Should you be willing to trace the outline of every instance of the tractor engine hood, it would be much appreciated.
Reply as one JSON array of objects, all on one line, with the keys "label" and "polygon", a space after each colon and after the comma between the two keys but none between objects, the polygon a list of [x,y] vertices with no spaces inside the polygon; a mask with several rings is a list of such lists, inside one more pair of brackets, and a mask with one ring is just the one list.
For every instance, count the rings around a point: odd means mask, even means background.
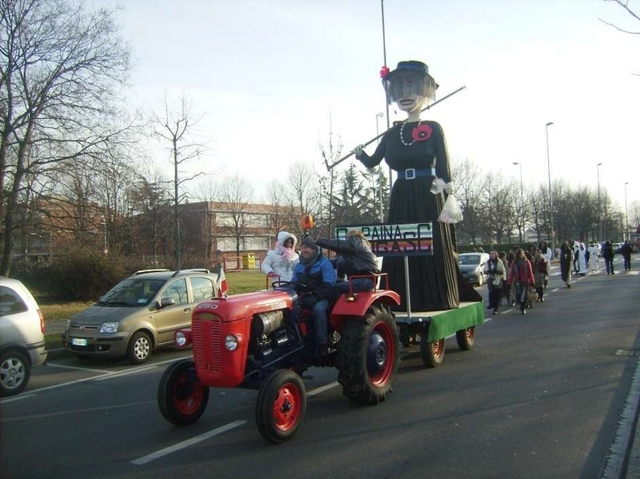
[{"label": "tractor engine hood", "polygon": [[198,304],[193,311],[193,316],[196,317],[200,313],[212,313],[219,317],[223,323],[237,321],[243,319],[250,318],[255,314],[284,309],[290,309],[297,298],[297,295],[293,289],[270,289],[270,290],[234,295],[224,298],[215,298]]}]

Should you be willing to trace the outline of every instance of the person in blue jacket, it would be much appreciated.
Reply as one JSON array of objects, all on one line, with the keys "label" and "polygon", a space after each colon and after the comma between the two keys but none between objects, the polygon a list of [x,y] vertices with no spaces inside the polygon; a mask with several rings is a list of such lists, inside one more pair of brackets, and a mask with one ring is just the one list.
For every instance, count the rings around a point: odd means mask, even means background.
[{"label": "person in blue jacket", "polygon": [[302,241],[300,247],[300,262],[295,265],[291,282],[303,284],[311,290],[312,294],[304,298],[302,308],[311,309],[316,333],[316,340],[318,351],[321,356],[326,356],[328,351],[328,323],[327,310],[335,295],[334,288],[336,281],[336,272],[330,260],[324,256],[312,237],[306,236]]}]

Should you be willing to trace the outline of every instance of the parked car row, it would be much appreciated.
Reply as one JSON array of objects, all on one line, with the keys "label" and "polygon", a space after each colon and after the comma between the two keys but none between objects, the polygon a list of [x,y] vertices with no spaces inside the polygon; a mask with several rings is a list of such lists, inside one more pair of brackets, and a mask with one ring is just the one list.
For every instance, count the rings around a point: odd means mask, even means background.
[{"label": "parked car row", "polygon": [[[140,270],[119,283],[98,300],[96,304],[70,318],[62,335],[63,347],[83,359],[99,356],[114,358],[126,356],[133,365],[146,362],[154,350],[165,345],[173,345],[175,331],[190,326],[192,308],[200,302],[218,295],[218,275],[206,269],[195,269],[176,271],[164,269]],[[43,364],[46,358],[44,317],[35,299],[26,287],[18,280],[0,277],[0,397],[16,396],[28,386],[31,368]]]}]

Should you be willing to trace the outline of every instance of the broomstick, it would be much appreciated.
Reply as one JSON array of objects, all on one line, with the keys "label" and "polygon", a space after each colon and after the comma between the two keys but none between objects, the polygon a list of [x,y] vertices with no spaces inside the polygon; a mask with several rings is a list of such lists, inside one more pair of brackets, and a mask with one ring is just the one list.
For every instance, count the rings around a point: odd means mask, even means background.
[{"label": "broomstick", "polygon": [[[421,113],[426,111],[441,102],[461,91],[467,87],[463,86],[450,93],[429,105],[421,110]],[[330,165],[325,157],[324,161],[328,171],[329,171],[336,166],[353,155],[355,153],[352,151],[346,155]],[[377,140],[386,134],[387,130],[362,145],[365,147],[370,144]]]}]

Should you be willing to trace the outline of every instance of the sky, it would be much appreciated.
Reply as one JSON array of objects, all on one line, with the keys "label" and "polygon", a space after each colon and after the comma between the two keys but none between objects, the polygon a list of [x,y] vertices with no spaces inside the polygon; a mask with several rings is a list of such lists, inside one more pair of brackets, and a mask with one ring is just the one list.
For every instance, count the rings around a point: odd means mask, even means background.
[{"label": "sky", "polygon": [[[640,36],[621,33],[600,19],[629,30],[640,31],[640,24],[615,3],[602,0],[385,0],[384,5],[386,59],[392,70],[400,60],[423,60],[440,86],[439,97],[465,86],[464,90],[424,113],[421,118],[438,121],[444,129],[452,162],[471,160],[484,172],[492,171],[519,181],[521,162],[524,185],[546,185],[549,177],[597,190],[598,182],[623,209],[626,191],[628,205],[640,200]],[[330,130],[341,140],[344,154],[386,129],[385,98],[378,73],[384,62],[381,0],[92,0],[87,5],[123,7],[116,17],[133,52],[131,106],[158,110],[165,91],[174,98],[183,93],[193,101],[193,112],[202,116],[201,131],[210,140],[208,153],[188,167],[193,171],[218,171],[220,175],[239,174],[251,182],[259,196],[271,178],[285,182],[289,166],[302,160],[324,173],[318,144],[327,144]],[[171,169],[166,151],[152,152],[154,163]],[[405,118],[401,111],[396,115],[391,107],[389,121]],[[548,121],[549,155],[547,159],[546,125]],[[640,14],[640,1],[630,3]]]}]

